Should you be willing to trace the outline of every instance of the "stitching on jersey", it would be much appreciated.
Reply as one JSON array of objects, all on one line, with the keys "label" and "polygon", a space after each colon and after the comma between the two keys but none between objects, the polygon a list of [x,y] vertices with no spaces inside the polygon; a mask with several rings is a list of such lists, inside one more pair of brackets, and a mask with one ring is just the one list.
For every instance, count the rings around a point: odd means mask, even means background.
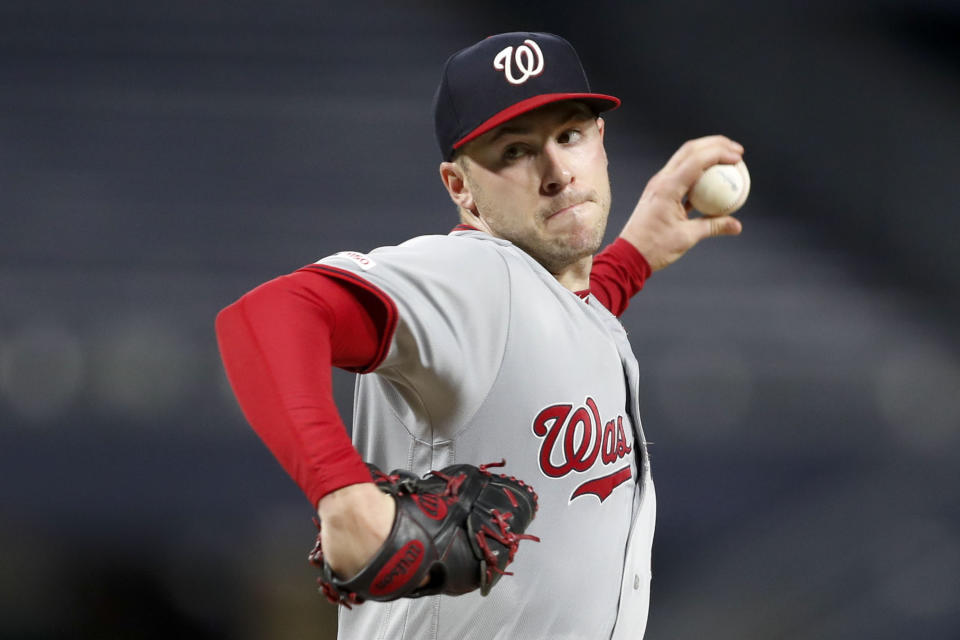
[{"label": "stitching on jersey", "polygon": [[[445,445],[451,440],[444,440],[437,443],[418,437],[407,423],[395,409],[393,403],[384,401],[384,405],[390,414],[409,436],[410,446],[408,457],[408,469],[413,469],[414,449],[416,444],[421,444],[432,449],[437,445]],[[396,370],[391,370],[391,374],[401,379],[404,383],[403,388],[409,390],[417,397],[420,406],[425,406],[415,388],[407,382],[406,378],[400,376]],[[380,384],[389,386],[392,391],[399,393],[397,389],[400,385],[393,379],[377,373]],[[427,419],[432,433],[432,424],[427,411]],[[357,401],[355,394],[354,404],[354,413],[356,413]],[[359,385],[359,376],[357,376],[357,385]],[[354,387],[356,395],[358,387]]]},{"label": "stitching on jersey", "polygon": [[501,349],[496,373],[493,377],[482,400],[478,402],[472,414],[463,421],[463,425],[450,437],[454,441],[471,427],[474,418],[479,411],[486,403],[492,391],[503,372],[503,365],[511,335],[511,324],[509,320],[512,313],[512,292],[513,286],[512,275],[507,258],[499,250],[494,252],[500,259],[503,264],[506,274],[506,289],[505,320],[506,330]]},{"label": "stitching on jersey", "polygon": [[408,599],[403,600],[404,605],[403,607],[403,619],[400,630],[400,638],[402,639],[406,636],[406,632],[407,624],[409,619],[411,606],[411,601]]},{"label": "stitching on jersey", "polygon": [[[397,601],[384,602],[385,611],[380,618],[380,623],[377,630],[376,637],[377,640],[386,640],[386,635],[388,626],[388,622],[390,619],[394,605]],[[342,614],[344,613],[344,608],[341,606],[337,611]]]},{"label": "stitching on jersey", "polygon": [[[410,466],[409,468],[413,469],[413,446],[417,443],[421,443],[432,447],[432,442],[418,438],[414,431],[403,419],[394,408],[393,404],[389,402],[384,402],[390,412],[407,433],[411,440]],[[423,408],[431,434],[433,433],[433,422],[425,403],[414,385],[410,384],[409,380],[398,370],[391,370],[391,374],[403,381],[403,387],[415,396],[418,401],[418,406]],[[380,377],[384,383],[389,385],[399,394],[396,390],[398,384],[390,378],[381,375]]]},{"label": "stitching on jersey", "polygon": [[439,640],[439,616],[441,600],[440,596],[435,596],[432,598],[434,601],[433,608],[431,636],[432,640]]},{"label": "stitching on jersey", "polygon": [[[411,442],[408,448],[408,457],[406,469],[414,470],[414,461],[416,445],[416,438],[411,437]],[[405,428],[409,435],[409,429]],[[399,416],[398,419],[399,422]]]}]

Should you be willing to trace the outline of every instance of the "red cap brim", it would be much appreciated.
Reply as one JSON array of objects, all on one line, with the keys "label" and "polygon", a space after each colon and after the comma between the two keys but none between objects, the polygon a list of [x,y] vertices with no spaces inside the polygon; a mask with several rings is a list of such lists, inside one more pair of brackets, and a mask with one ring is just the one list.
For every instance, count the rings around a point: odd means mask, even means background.
[{"label": "red cap brim", "polygon": [[586,101],[597,107],[602,111],[612,110],[620,106],[621,102],[618,98],[604,94],[584,93],[554,93],[535,96],[516,103],[489,118],[453,144],[453,149],[457,149],[468,142],[488,132],[502,124],[518,116],[550,103],[568,100],[581,100]]}]

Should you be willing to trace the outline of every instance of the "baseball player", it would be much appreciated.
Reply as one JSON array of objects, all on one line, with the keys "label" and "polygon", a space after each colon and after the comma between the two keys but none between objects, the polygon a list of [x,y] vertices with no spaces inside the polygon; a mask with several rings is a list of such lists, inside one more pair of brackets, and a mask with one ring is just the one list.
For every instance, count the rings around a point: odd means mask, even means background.
[{"label": "baseball player", "polygon": [[[460,215],[451,233],[414,238],[397,246],[338,253],[256,288],[219,313],[216,329],[227,374],[249,422],[317,509],[321,530],[315,554],[327,595],[340,602],[339,637],[352,639],[641,638],[647,621],[655,497],[639,405],[639,366],[618,318],[651,273],[670,264],[705,237],[739,234],[742,226],[734,217],[689,218],[685,195],[708,166],[740,161],[744,148],[722,135],[686,142],[647,185],[620,236],[599,253],[610,204],[603,113],[620,105],[618,98],[592,92],[576,52],[565,39],[544,33],[505,33],[488,38],[453,55],[445,65],[433,104],[442,182]],[[483,519],[456,529],[463,557],[474,553],[482,568],[458,583],[462,560],[452,557],[429,521],[458,509]],[[331,366],[357,371],[352,444],[332,400]],[[486,507],[482,497],[460,509],[472,478],[501,483]],[[428,499],[416,493],[417,478],[429,478],[436,490]],[[437,547],[435,560],[421,562],[423,549]],[[507,461],[494,475],[488,462]]]}]

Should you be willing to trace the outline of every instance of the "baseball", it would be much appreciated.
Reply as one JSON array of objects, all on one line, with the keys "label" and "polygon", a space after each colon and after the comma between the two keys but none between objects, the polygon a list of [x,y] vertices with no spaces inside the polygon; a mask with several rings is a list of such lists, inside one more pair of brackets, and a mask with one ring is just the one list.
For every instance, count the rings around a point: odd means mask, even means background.
[{"label": "baseball", "polygon": [[707,169],[689,192],[689,201],[697,211],[706,216],[721,216],[731,214],[737,210],[746,202],[750,189],[750,177],[745,164],[742,160],[735,165],[725,164],[717,164]]}]

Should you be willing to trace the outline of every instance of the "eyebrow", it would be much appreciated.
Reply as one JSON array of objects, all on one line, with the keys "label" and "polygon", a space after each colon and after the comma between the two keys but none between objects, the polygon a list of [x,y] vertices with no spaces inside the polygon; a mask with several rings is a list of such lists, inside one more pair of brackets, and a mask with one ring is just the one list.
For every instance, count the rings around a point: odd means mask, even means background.
[{"label": "eyebrow", "polygon": [[[495,129],[488,141],[490,145],[506,135],[522,135],[531,133],[534,130],[532,126],[511,125],[507,123]],[[556,120],[558,124],[564,124],[573,120],[587,120],[594,116],[589,110],[582,109],[572,104],[567,110],[560,112],[562,116]]]},{"label": "eyebrow", "polygon": [[531,126],[506,125],[506,124],[497,128],[487,142],[492,143],[505,136],[510,135],[522,135],[531,133],[533,129]]}]

